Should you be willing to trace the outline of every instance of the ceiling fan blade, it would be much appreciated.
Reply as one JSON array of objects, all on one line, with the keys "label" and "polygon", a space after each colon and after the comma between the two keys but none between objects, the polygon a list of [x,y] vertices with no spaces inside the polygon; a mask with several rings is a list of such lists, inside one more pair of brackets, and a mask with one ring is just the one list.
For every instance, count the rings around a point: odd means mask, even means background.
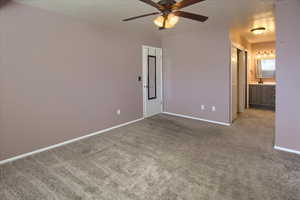
[{"label": "ceiling fan blade", "polygon": [[138,16],[129,18],[122,20],[123,21],[128,21],[140,18],[154,15],[160,14],[160,12],[153,12],[155,13],[151,13]]},{"label": "ceiling fan blade", "polygon": [[178,10],[191,5],[194,4],[204,1],[206,0],[183,0],[179,2],[178,2],[172,6],[173,11],[174,10]]},{"label": "ceiling fan blade", "polygon": [[176,11],[172,13],[175,15],[181,17],[190,19],[202,22],[205,22],[208,18],[208,17],[192,13],[181,11]]},{"label": "ceiling fan blade", "polygon": [[165,10],[164,9],[164,7],[156,3],[151,0],[138,0],[145,3],[151,6],[156,8],[161,11]]}]

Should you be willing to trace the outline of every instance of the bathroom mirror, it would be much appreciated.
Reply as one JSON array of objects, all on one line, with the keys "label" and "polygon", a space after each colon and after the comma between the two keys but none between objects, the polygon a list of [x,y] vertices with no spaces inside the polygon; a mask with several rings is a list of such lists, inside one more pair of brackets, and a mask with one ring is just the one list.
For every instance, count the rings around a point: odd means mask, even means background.
[{"label": "bathroom mirror", "polygon": [[257,78],[275,78],[276,72],[276,67],[275,58],[267,58],[265,59],[259,59],[257,60],[256,75]]}]

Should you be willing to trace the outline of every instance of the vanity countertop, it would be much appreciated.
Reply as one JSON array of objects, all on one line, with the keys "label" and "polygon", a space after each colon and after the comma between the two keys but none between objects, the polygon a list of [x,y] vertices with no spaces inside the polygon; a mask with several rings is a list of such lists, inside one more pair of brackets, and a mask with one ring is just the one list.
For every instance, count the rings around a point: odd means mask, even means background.
[{"label": "vanity countertop", "polygon": [[248,84],[253,85],[267,85],[276,86],[276,82],[265,82],[263,83],[253,82]]}]

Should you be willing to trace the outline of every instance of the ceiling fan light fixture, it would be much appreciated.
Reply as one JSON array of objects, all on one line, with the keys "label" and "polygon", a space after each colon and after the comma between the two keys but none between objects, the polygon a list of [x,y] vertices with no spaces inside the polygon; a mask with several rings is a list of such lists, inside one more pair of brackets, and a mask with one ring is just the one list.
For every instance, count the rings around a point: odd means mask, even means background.
[{"label": "ceiling fan light fixture", "polygon": [[[164,28],[168,28],[166,29],[173,28],[179,21],[179,17],[171,13],[172,14],[169,14],[166,21],[165,26]],[[165,20],[164,16],[160,16],[158,17],[154,20],[154,24],[159,27],[162,28],[164,25],[164,20]]]},{"label": "ceiling fan light fixture", "polygon": [[263,34],[266,30],[266,28],[264,27],[261,27],[257,28],[251,29],[251,32],[256,35],[258,35]]}]

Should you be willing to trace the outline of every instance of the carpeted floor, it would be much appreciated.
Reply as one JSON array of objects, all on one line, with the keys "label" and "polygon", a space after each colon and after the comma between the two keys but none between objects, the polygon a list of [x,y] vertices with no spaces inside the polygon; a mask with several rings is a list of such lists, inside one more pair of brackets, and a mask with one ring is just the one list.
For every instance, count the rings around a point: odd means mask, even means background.
[{"label": "carpeted floor", "polygon": [[300,156],[273,150],[274,113],[270,111],[248,110],[230,127],[220,126],[197,121],[164,115],[160,115],[84,140],[5,165],[0,166],[0,200],[6,200],[78,200],[82,199],[97,200],[253,200],[300,200]]}]

